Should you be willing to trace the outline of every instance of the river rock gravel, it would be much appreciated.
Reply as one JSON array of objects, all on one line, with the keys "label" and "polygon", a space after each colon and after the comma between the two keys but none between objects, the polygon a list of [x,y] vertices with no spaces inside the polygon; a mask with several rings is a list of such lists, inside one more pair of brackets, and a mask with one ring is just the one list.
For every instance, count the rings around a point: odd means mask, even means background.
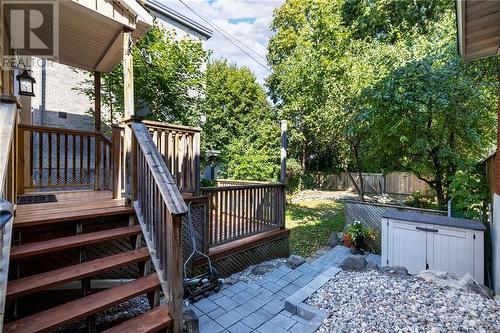
[{"label": "river rock gravel", "polygon": [[432,282],[427,282],[414,276],[402,277],[390,276],[377,271],[368,272],[341,272],[328,282],[305,302],[328,313],[328,317],[316,332],[431,332],[500,332],[500,305],[493,300],[486,299],[477,294],[453,288],[440,286]]},{"label": "river rock gravel", "polygon": [[223,288],[230,285],[240,282],[252,283],[262,278],[264,275],[277,269],[281,266],[285,264],[286,259],[282,258],[270,260],[254,266],[250,266],[243,270],[223,279],[222,280],[223,284]]}]

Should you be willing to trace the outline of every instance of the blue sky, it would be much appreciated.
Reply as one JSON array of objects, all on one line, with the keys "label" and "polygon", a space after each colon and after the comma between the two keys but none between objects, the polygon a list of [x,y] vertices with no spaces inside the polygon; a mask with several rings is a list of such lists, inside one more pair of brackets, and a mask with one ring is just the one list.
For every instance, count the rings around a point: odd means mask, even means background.
[{"label": "blue sky", "polygon": [[[273,10],[281,5],[285,0],[184,0],[188,5],[213,23],[229,33],[259,55],[259,57],[250,52],[258,61],[266,64],[266,61],[260,57],[266,58],[267,52],[267,46],[269,38],[271,34],[269,27],[272,20]],[[219,58],[224,57],[240,66],[248,66],[256,75],[260,83],[263,83],[269,72],[228,41],[215,31],[213,36],[207,43],[207,47],[213,51],[213,58]],[[193,14],[177,0],[160,0],[173,9],[201,23],[201,20]]]}]

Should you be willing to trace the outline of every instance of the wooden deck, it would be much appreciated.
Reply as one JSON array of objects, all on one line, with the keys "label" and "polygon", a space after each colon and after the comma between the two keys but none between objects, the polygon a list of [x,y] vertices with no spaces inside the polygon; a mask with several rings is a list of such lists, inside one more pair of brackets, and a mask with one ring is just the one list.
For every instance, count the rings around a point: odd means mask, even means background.
[{"label": "wooden deck", "polygon": [[14,224],[15,228],[25,227],[37,225],[43,225],[61,222],[95,218],[119,214],[123,213],[124,215],[133,213],[134,209],[126,203],[124,199],[112,199],[112,191],[76,191],[72,192],[55,192],[57,202],[52,203],[30,204],[17,206]]}]

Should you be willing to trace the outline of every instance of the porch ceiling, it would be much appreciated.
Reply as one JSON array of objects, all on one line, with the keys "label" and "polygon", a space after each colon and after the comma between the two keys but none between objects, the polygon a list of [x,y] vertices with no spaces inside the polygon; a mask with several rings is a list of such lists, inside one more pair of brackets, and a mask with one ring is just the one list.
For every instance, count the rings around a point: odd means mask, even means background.
[{"label": "porch ceiling", "polygon": [[[140,38],[149,28],[152,23],[152,17],[134,0],[73,0],[73,1],[59,1],[59,24],[57,41],[58,45],[58,57],[57,62],[78,68],[91,71],[108,72],[112,70],[116,64],[122,60],[123,38],[123,32],[132,31],[134,40]],[[22,54],[36,56],[36,51],[31,54],[27,52]]]},{"label": "porch ceiling", "polygon": [[500,1],[457,0],[457,20],[459,49],[462,56],[467,60],[482,58],[498,54],[500,43]]}]

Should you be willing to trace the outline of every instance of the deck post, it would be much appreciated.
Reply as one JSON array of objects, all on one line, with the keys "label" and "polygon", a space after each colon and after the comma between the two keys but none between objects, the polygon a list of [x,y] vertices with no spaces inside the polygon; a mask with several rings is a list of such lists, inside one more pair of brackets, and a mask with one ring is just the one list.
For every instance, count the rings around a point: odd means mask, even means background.
[{"label": "deck post", "polygon": [[95,129],[96,133],[101,131],[101,73],[96,71],[95,73],[94,71],[94,92],[95,96],[94,103],[94,117]]},{"label": "deck post", "polygon": [[194,164],[194,183],[195,181],[194,188],[194,193],[199,196],[200,192],[201,185],[200,174],[201,170],[200,169],[200,145],[201,147],[200,140],[200,133],[198,132],[194,134],[193,138],[193,142]]},{"label": "deck post", "polygon": [[[134,104],[133,67],[132,44],[132,32],[126,30],[123,35],[123,64],[124,86],[124,115],[126,120],[129,119],[135,115]],[[133,171],[132,152],[132,132],[128,123],[125,127],[124,150],[124,166],[125,181],[125,195],[126,199],[133,201],[132,175]]]},{"label": "deck post", "polygon": [[171,226],[167,227],[170,235],[167,235],[168,245],[170,245],[166,272],[166,276],[169,286],[168,291],[168,295],[165,294],[172,319],[172,333],[182,333],[183,303],[183,292],[182,267],[183,263],[182,246],[182,238],[181,227],[182,223],[181,216],[172,215],[172,221]]},{"label": "deck post", "polygon": [[[94,96],[95,94],[94,103],[94,115],[95,131],[101,133],[101,73],[96,71],[94,74]],[[100,190],[100,175],[101,139],[98,135],[95,138],[95,147],[94,184],[94,190]]]},{"label": "deck post", "polygon": [[287,121],[282,119],[281,124],[281,165],[280,182],[284,184],[286,183],[286,175],[287,149]]},{"label": "deck post", "polygon": [[22,128],[17,127],[17,143],[15,149],[16,149],[17,163],[17,184],[16,195],[20,195],[24,194],[24,190],[25,186],[24,182],[25,176],[25,159],[24,138],[25,134]]}]

